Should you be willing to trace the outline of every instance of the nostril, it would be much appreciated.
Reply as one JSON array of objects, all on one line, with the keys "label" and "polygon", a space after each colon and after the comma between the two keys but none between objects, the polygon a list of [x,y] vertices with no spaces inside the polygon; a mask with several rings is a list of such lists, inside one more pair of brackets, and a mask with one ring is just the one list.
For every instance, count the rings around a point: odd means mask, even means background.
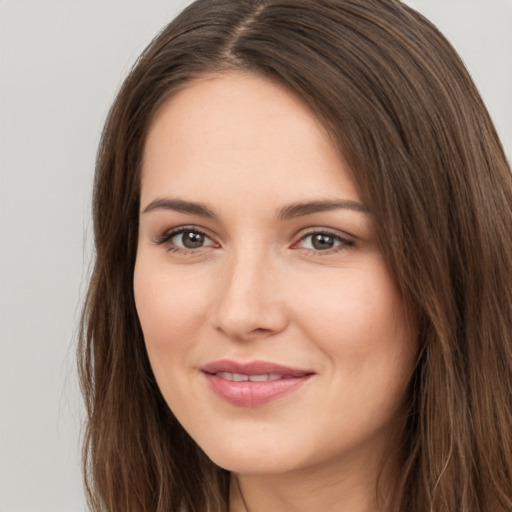
[{"label": "nostril", "polygon": [[243,331],[243,330],[230,327],[224,327],[221,325],[214,328],[219,333],[229,337],[236,340],[241,341],[259,338],[268,337],[278,331],[273,329],[263,328],[255,328],[251,330]]}]

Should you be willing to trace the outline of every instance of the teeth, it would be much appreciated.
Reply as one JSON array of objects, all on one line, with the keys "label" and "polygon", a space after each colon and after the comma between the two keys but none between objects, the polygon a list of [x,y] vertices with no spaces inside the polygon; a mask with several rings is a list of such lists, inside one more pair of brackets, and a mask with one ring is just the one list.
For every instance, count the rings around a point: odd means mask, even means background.
[{"label": "teeth", "polygon": [[248,381],[255,382],[272,381],[279,380],[285,377],[280,374],[269,374],[253,375],[249,375],[227,372],[217,372],[216,375],[224,379],[236,382],[244,382]]},{"label": "teeth", "polygon": [[270,380],[269,377],[269,375],[265,374],[261,375],[251,375],[249,376],[249,380],[253,382],[258,382]]}]

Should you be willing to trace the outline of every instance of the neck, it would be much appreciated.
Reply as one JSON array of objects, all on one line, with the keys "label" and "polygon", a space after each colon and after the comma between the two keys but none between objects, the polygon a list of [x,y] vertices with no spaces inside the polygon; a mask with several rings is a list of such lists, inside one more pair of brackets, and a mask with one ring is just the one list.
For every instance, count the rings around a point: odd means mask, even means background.
[{"label": "neck", "polygon": [[391,475],[396,473],[387,465],[380,471],[376,468],[349,466],[346,471],[341,471],[338,463],[335,467],[317,467],[280,475],[248,475],[232,474],[230,490],[230,512],[264,512],[270,510],[274,512],[309,512],[313,510],[321,510],[325,512],[385,512],[389,509],[387,504],[389,496],[379,495],[377,489],[391,489],[392,482]]}]

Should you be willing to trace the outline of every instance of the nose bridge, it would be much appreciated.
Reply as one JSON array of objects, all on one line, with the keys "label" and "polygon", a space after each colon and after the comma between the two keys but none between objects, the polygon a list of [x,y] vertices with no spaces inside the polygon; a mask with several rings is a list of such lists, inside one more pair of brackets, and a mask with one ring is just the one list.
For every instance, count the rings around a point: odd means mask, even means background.
[{"label": "nose bridge", "polygon": [[247,246],[234,252],[226,262],[226,267],[222,277],[215,317],[216,328],[232,338],[241,339],[258,335],[270,335],[278,332],[284,328],[286,321],[280,298],[273,259],[270,253],[261,247]]}]

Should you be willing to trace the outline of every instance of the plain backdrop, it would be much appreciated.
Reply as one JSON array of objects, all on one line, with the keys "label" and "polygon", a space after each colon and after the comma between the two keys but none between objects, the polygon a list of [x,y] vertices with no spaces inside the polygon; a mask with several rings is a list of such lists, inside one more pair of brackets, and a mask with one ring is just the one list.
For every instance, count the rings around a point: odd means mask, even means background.
[{"label": "plain backdrop", "polygon": [[[79,442],[82,407],[78,391],[74,358],[76,327],[92,253],[89,205],[96,147],[103,121],[120,84],[138,55],[157,32],[189,1],[183,0],[5,0],[0,2],[0,113],[0,296],[0,512],[77,512],[86,510],[81,484]],[[462,55],[491,112],[510,160],[512,153],[512,0],[409,0],[410,4],[436,23]]]}]

